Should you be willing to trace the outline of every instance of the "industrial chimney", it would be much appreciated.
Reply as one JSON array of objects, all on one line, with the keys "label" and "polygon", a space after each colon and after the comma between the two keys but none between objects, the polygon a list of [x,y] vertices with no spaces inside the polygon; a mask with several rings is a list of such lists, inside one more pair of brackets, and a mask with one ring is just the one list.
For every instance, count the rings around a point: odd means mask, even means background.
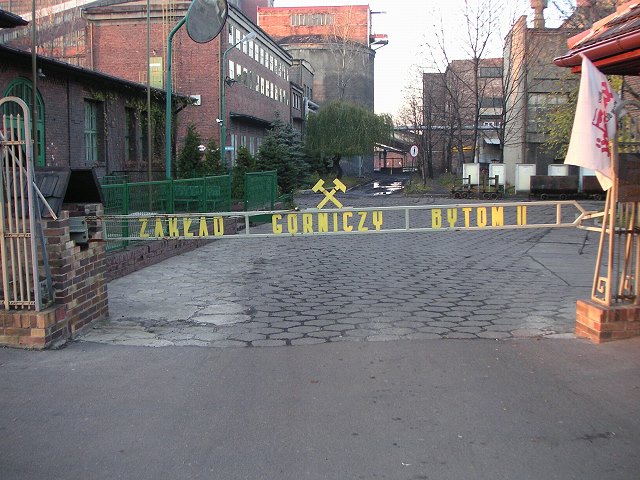
[{"label": "industrial chimney", "polygon": [[547,6],[547,0],[531,0],[531,7],[534,11],[533,27],[537,29],[542,29],[545,27],[544,10]]}]

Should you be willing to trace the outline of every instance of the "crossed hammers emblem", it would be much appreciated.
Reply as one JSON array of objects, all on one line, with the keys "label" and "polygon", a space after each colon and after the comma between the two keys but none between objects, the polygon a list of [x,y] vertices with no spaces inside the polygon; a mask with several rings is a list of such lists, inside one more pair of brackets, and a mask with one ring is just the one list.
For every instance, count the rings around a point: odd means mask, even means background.
[{"label": "crossed hammers emblem", "polygon": [[324,207],[329,200],[338,208],[342,208],[343,204],[339,200],[334,197],[337,191],[346,192],[347,187],[337,178],[333,181],[334,187],[331,191],[327,190],[324,186],[324,180],[320,179],[312,188],[313,191],[317,193],[319,192],[324,193],[325,197],[317,206],[318,210]]}]

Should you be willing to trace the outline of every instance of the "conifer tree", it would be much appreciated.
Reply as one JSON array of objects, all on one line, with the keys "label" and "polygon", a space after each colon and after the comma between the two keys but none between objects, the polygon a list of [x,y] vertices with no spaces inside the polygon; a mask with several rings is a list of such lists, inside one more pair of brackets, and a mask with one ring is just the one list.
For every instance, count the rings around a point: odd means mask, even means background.
[{"label": "conifer tree", "polygon": [[217,176],[218,175],[223,175],[227,174],[225,166],[222,165],[220,158],[220,150],[215,139],[211,138],[207,144],[204,159],[204,174]]},{"label": "conifer tree", "polygon": [[202,168],[202,154],[199,147],[202,143],[202,139],[196,129],[195,125],[190,124],[187,128],[184,144],[177,158],[177,178],[189,178],[195,175],[198,175]]},{"label": "conifer tree", "polygon": [[241,146],[238,150],[234,168],[232,174],[232,197],[235,199],[242,199],[244,196],[244,186],[245,174],[249,172],[255,171],[256,167],[255,159],[250,154],[246,147]]},{"label": "conifer tree", "polygon": [[286,124],[277,116],[271,127],[260,148],[257,163],[257,168],[262,171],[277,170],[278,187],[282,193],[289,193],[302,184],[308,173],[308,166],[306,162],[303,147],[299,133],[290,124]]}]

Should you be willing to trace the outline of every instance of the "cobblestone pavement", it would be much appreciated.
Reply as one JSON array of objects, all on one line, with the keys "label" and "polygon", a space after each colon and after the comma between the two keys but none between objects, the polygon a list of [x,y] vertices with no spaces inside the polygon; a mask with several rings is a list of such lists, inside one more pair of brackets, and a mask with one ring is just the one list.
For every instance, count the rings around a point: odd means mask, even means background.
[{"label": "cobblestone pavement", "polygon": [[[344,341],[379,341],[404,339],[502,339],[543,336],[573,339],[576,299],[589,297],[597,246],[597,235],[574,229],[525,229],[494,231],[408,233],[358,236],[229,240],[217,240],[204,247],[111,282],[109,286],[110,318],[82,334],[80,341],[147,346],[191,345],[215,347],[272,346],[300,345]],[[356,192],[346,196],[346,204],[364,206],[454,202],[445,198],[406,198],[402,196],[366,197]],[[318,197],[304,196],[297,200],[302,207],[315,206]]]}]

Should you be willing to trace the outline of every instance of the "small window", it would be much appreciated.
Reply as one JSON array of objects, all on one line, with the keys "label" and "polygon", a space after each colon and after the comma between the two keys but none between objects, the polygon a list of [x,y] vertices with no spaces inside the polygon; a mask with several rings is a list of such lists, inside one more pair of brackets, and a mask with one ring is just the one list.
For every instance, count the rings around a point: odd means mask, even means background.
[{"label": "small window", "polygon": [[229,66],[228,75],[230,79],[234,79],[235,77],[235,64],[233,61],[229,60]]}]

